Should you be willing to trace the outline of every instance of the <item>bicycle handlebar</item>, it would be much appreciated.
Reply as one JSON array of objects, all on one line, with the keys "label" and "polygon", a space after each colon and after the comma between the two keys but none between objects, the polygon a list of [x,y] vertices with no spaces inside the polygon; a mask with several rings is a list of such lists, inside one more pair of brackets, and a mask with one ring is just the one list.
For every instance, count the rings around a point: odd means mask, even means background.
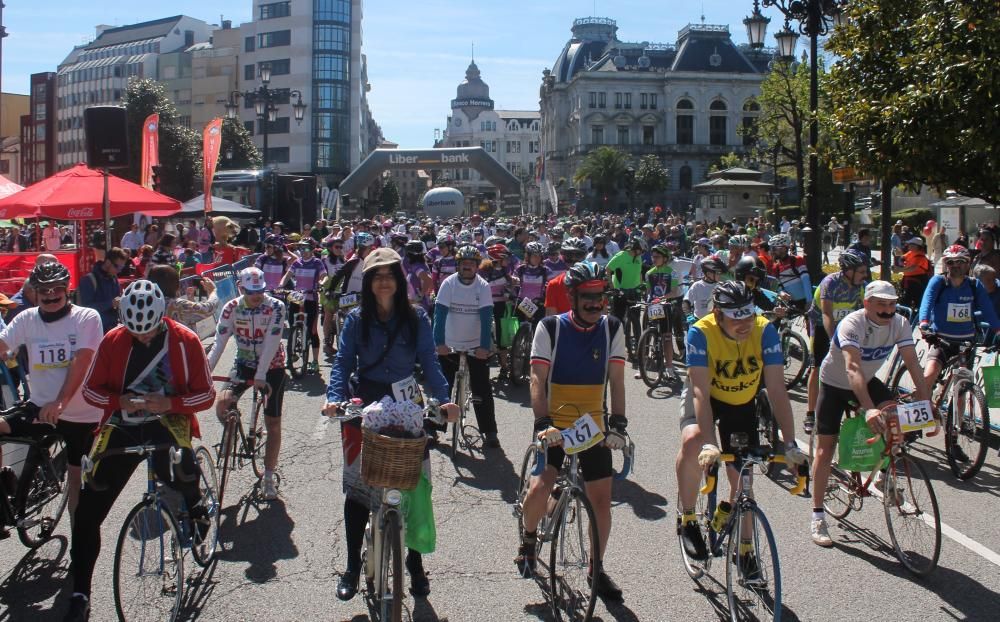
[{"label": "bicycle handlebar", "polygon": [[[739,454],[731,453],[721,454],[717,463],[709,468],[704,486],[700,490],[700,494],[708,494],[715,489],[717,481],[718,463],[750,462],[756,464],[766,464],[773,463],[788,465],[785,455],[776,453],[768,448],[764,451],[751,449],[745,450]],[[805,463],[796,467],[796,485],[789,490],[790,495],[797,496],[805,490],[808,477],[808,467]]]},{"label": "bicycle handlebar", "polygon": [[[354,399],[337,403],[337,410],[343,414],[325,415],[331,420],[342,422],[346,422],[363,416],[363,402],[358,397]],[[427,405],[423,408],[425,420],[429,420],[439,425],[447,424],[447,420],[442,411],[440,402],[433,398],[426,399]]]},{"label": "bicycle handlebar", "polygon": [[[624,459],[622,468],[620,472],[616,473],[612,478],[616,481],[621,481],[627,478],[632,469],[635,451],[635,445],[627,433],[623,434],[627,442],[625,446],[621,448]],[[535,464],[531,472],[531,476],[540,476],[547,465],[547,451],[550,446],[549,442],[544,439],[538,439],[533,444],[535,451]]]}]

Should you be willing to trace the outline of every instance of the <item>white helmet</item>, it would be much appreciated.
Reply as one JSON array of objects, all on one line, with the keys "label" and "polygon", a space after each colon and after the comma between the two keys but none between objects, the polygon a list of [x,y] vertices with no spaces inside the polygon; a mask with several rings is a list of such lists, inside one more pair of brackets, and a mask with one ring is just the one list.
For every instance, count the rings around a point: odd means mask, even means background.
[{"label": "white helmet", "polygon": [[162,320],[166,307],[166,300],[159,287],[153,282],[146,280],[137,280],[126,287],[119,302],[119,318],[128,331],[134,334],[143,334],[148,333],[157,328]]}]

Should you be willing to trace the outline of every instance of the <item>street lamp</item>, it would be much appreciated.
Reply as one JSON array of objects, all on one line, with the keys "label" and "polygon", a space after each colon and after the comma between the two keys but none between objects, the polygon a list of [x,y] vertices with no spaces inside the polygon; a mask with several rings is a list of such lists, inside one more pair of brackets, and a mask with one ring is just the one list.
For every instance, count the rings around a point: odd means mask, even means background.
[{"label": "street lamp", "polygon": [[232,91],[225,106],[227,117],[234,120],[239,118],[239,109],[238,100],[242,98],[246,101],[253,102],[254,110],[263,139],[263,168],[267,169],[269,126],[277,120],[278,105],[284,96],[295,96],[296,100],[291,107],[297,124],[302,124],[307,106],[302,100],[302,93],[297,90],[273,89],[269,88],[272,72],[270,63],[262,63],[260,67],[259,76],[262,85],[253,90],[243,91]]},{"label": "street lamp", "polygon": [[[810,64],[809,179],[807,191],[807,223],[818,223],[820,219],[817,189],[818,163],[817,147],[818,141],[818,39],[830,32],[831,28],[843,24],[845,19],[843,10],[849,0],[754,0],[754,12],[744,20],[750,46],[759,49],[763,47],[767,24],[771,21],[761,13],[760,7],[775,7],[784,15],[785,21],[783,29],[775,34],[779,47],[779,53],[786,60],[793,60],[799,33],[808,36],[810,41]],[[820,227],[811,227],[806,236],[807,267],[811,274],[820,274]],[[793,21],[798,23],[797,33],[790,28]]]}]

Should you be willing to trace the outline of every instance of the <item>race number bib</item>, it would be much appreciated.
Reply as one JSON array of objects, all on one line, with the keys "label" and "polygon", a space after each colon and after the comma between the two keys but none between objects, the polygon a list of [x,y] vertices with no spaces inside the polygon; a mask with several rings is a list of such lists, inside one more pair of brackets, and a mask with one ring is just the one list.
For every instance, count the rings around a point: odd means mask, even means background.
[{"label": "race number bib", "polygon": [[971,303],[949,303],[947,307],[947,320],[950,322],[971,322],[972,318]]},{"label": "race number bib", "polygon": [[423,405],[422,394],[420,388],[415,379],[412,376],[396,382],[392,384],[392,396],[395,401],[400,402],[409,401],[419,405]]},{"label": "race number bib", "polygon": [[585,414],[575,421],[572,427],[562,430],[563,445],[565,453],[569,455],[582,452],[592,447],[604,439],[604,434],[600,431],[592,416]]},{"label": "race number bib", "polygon": [[851,309],[845,308],[838,308],[833,310],[833,317],[835,322],[839,322],[844,318],[850,313],[851,313]]},{"label": "race number bib", "polygon": [[340,309],[348,309],[358,305],[358,293],[352,293],[341,296],[339,300],[339,305]]},{"label": "race number bib", "polygon": [[650,304],[647,309],[648,318],[651,320],[657,320],[665,318],[665,312],[662,304]]},{"label": "race number bib", "polygon": [[926,400],[909,403],[900,403],[897,409],[897,412],[902,432],[910,432],[935,426],[936,424],[933,417],[930,402]]},{"label": "race number bib", "polygon": [[533,317],[538,309],[537,305],[531,300],[527,298],[523,298],[518,305],[518,309],[528,317]]},{"label": "race number bib", "polygon": [[69,366],[72,358],[72,350],[70,344],[64,341],[46,341],[35,342],[34,347],[35,360],[33,366],[36,370],[63,368]]}]

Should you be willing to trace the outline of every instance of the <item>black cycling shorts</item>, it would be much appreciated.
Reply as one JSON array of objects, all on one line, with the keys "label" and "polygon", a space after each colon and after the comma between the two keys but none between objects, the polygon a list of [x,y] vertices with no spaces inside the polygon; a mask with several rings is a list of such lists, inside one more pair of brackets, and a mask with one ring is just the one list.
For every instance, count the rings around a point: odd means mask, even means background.
[{"label": "black cycling shorts", "polygon": [[721,449],[725,453],[733,453],[733,449],[731,435],[735,433],[745,434],[747,438],[747,447],[759,447],[758,425],[756,411],[756,397],[746,404],[738,405],[728,404],[715,399],[710,399],[714,419],[717,425]]},{"label": "black cycling shorts", "polygon": [[830,336],[828,335],[822,322],[813,322],[812,349],[812,367],[819,368],[823,360],[829,352],[830,348]]},{"label": "black cycling shorts", "polygon": [[[835,387],[821,382],[819,388],[817,407],[817,416],[816,433],[823,435],[839,435],[841,423],[844,413],[859,401],[852,390]],[[893,394],[879,378],[872,378],[867,385],[868,392],[874,404],[878,407],[895,399]]]},{"label": "black cycling shorts", "polygon": [[[961,350],[959,344],[937,341],[928,346],[925,362],[933,360],[938,361],[942,368],[944,367],[951,358],[960,354]],[[975,340],[975,337],[970,337],[969,340]]]},{"label": "black cycling shorts", "polygon": [[[269,417],[281,417],[284,390],[287,380],[287,375],[283,368],[268,369],[265,380],[270,389],[264,414]],[[230,383],[227,388],[232,391],[234,399],[238,400],[251,387],[252,383]],[[237,368],[245,370],[242,374],[237,371],[237,377],[243,379],[252,379],[254,375],[252,368]]]},{"label": "black cycling shorts", "polygon": [[[598,444],[577,455],[584,482],[592,482],[613,476],[613,471],[611,450],[603,444]],[[546,456],[547,465],[559,470],[561,469],[566,455],[561,445],[548,448]]]},{"label": "black cycling shorts", "polygon": [[67,461],[70,466],[80,467],[82,456],[89,454],[95,438],[95,432],[98,427],[98,423],[83,423],[58,420],[55,430],[63,437],[66,450]]}]

